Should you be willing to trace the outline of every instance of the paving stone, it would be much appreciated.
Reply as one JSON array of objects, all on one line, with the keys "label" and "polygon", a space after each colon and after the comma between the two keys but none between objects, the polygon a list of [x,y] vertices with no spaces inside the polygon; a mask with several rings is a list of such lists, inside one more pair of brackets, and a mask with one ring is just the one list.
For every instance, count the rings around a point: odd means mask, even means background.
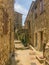
[{"label": "paving stone", "polygon": [[[21,61],[17,64],[20,65],[18,64],[27,65],[41,65],[40,62],[38,62],[37,58],[36,60],[36,55],[34,55],[32,50],[30,49],[24,49],[26,50],[21,51],[23,50],[16,50],[16,52],[18,55],[14,57],[17,58]],[[21,43],[20,45],[22,46]],[[18,47],[19,49],[19,46]],[[30,55],[30,53],[31,53],[31,54]],[[16,60],[17,60],[17,59],[16,58]]]},{"label": "paving stone", "polygon": [[32,62],[31,65],[38,65],[36,63]]}]

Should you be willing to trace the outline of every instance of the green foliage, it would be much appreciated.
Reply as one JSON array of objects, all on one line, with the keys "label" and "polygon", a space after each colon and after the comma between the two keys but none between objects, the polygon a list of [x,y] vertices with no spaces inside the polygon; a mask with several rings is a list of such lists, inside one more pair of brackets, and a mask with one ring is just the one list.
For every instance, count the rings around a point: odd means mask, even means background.
[{"label": "green foliage", "polygon": [[15,39],[18,39],[18,35],[19,34],[15,33],[14,34]]},{"label": "green foliage", "polygon": [[24,35],[21,40],[25,47],[26,45],[27,47],[28,39],[26,35]]},{"label": "green foliage", "polygon": [[20,33],[15,33],[15,39],[19,39],[23,44],[24,46],[28,46],[27,45],[29,41],[29,38],[27,34],[26,33],[22,33],[18,34]]}]

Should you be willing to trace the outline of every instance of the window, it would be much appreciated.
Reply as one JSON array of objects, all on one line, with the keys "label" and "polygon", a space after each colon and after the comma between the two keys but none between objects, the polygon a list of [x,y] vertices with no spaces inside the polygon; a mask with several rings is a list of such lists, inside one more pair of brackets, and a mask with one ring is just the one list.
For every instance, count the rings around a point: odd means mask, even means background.
[{"label": "window", "polygon": [[34,9],[34,18],[37,18],[37,6],[35,6]]},{"label": "window", "polygon": [[35,13],[35,18],[37,18],[37,13]]},{"label": "window", "polygon": [[35,46],[36,45],[37,48],[37,33],[35,33],[36,42]]},{"label": "window", "polygon": [[30,21],[28,21],[28,26],[30,30]]},{"label": "window", "polygon": [[44,10],[43,8],[44,8],[43,0],[40,0],[40,14],[42,14]]}]

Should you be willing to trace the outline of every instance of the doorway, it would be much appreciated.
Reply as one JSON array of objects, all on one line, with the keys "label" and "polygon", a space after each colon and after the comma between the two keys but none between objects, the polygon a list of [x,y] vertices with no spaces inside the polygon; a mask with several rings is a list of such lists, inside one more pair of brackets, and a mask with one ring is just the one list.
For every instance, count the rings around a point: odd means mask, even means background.
[{"label": "doorway", "polygon": [[35,47],[37,47],[37,33],[35,33],[35,41],[36,39],[35,43]]},{"label": "doorway", "polygon": [[40,48],[41,52],[43,49],[43,31],[40,32],[41,37],[41,41]]}]

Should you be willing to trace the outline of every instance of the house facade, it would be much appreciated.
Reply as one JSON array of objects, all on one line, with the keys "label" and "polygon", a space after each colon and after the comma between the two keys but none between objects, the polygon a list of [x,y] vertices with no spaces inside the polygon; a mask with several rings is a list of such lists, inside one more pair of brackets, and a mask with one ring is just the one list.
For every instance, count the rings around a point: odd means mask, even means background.
[{"label": "house facade", "polygon": [[14,13],[15,18],[14,20],[15,24],[14,22],[15,29],[21,29],[22,27],[22,14],[17,12]]},{"label": "house facade", "polygon": [[[49,42],[49,0],[37,0],[35,2],[32,2],[30,9],[30,8],[25,22],[25,26],[28,28],[28,33],[29,33],[29,44],[32,45],[35,49],[39,51],[43,51],[43,48],[44,48],[44,44],[46,44],[47,45],[48,42]],[[46,65],[49,65],[48,61],[49,62],[48,58],[49,59],[49,52],[46,50],[45,56],[47,58]],[[48,49],[49,50],[49,48]],[[48,47],[49,47],[49,46]],[[47,57],[46,56],[47,56]]]},{"label": "house facade", "polygon": [[[49,11],[48,3],[49,1],[47,0],[48,1],[44,0],[36,0],[36,1],[32,3],[29,11],[25,22],[26,27],[28,28],[30,37],[32,40],[31,44],[35,47],[39,48],[38,49],[38,50],[42,50],[40,49],[43,45],[43,43],[47,43],[49,40],[49,35],[48,37],[49,33],[49,21],[48,23],[49,19],[49,15],[48,11]],[[33,37],[33,38],[32,39],[32,37]]]}]

